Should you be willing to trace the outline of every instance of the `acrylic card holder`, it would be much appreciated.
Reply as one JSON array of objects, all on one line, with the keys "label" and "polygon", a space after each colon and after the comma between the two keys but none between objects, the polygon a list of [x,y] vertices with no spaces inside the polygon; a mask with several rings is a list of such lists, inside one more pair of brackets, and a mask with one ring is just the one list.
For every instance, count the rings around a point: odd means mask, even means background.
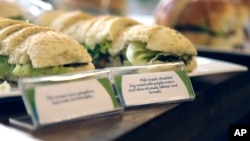
[{"label": "acrylic card holder", "polygon": [[112,85],[109,80],[110,71],[106,70],[95,70],[97,71],[92,71],[74,74],[61,75],[45,77],[37,78],[24,78],[19,80],[18,84],[23,93],[22,97],[27,111],[29,116],[25,117],[15,118],[10,119],[10,123],[32,129],[35,129],[44,126],[59,123],[72,121],[78,119],[84,119],[113,114],[122,112],[123,108],[117,99],[113,90]]},{"label": "acrylic card holder", "polygon": [[195,94],[193,90],[192,85],[185,69],[185,65],[181,62],[171,62],[173,63],[158,64],[138,66],[123,67],[119,67],[109,68],[111,72],[111,78],[112,82],[115,86],[115,89],[122,100],[123,107],[129,107],[145,105],[152,104],[157,104],[168,103],[193,100],[195,98]]}]

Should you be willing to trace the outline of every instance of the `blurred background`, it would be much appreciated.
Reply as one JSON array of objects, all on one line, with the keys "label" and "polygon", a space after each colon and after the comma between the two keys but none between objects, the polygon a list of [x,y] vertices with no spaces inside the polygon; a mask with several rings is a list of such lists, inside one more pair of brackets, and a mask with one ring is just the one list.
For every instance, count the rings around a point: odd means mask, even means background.
[{"label": "blurred background", "polygon": [[129,14],[145,14],[149,15],[152,14],[153,11],[159,0],[47,0],[47,2],[49,2],[57,9],[67,10],[78,9],[86,10],[92,12],[98,12],[112,14],[124,15]]},{"label": "blurred background", "polygon": [[[0,0],[0,16],[27,20],[36,23],[42,14],[51,11],[59,11],[52,16],[51,20],[63,12],[75,10],[81,10],[95,15],[106,14],[131,17],[131,18],[135,19],[144,24],[156,24],[173,28],[180,32],[192,42],[198,50],[199,54],[210,57],[231,61],[242,64],[243,60],[239,60],[238,54],[242,58],[250,56],[250,10],[250,0],[17,0],[19,1],[11,0]],[[7,9],[7,5],[2,3],[7,1],[17,6]],[[220,57],[222,53],[224,57]],[[226,57],[229,53],[230,57]],[[250,66],[250,63],[245,65]]]}]

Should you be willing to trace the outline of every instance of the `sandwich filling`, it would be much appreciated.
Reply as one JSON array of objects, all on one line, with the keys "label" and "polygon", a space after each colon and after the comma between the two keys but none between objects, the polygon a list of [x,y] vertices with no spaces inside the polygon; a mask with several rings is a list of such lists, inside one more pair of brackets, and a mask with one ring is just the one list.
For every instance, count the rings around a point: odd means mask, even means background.
[{"label": "sandwich filling", "polygon": [[49,67],[41,68],[34,68],[31,63],[22,65],[20,64],[17,65],[13,64],[9,64],[8,61],[9,57],[7,56],[0,56],[0,76],[6,76],[6,77],[10,74],[21,77],[36,77],[40,76],[49,75],[59,74],[68,73],[72,72],[72,69],[76,69],[89,65],[88,63],[78,63],[61,65]]},{"label": "sandwich filling", "polygon": [[88,52],[92,57],[92,63],[96,65],[94,66],[97,68],[104,68],[108,66],[120,66],[125,63],[123,62],[126,61],[125,56],[125,49],[123,49],[117,53],[114,54],[110,53],[110,51],[112,47],[112,41],[108,40],[105,40],[97,44],[92,48],[88,45],[84,43],[83,42],[83,46],[88,50]]},{"label": "sandwich filling", "polygon": [[153,51],[146,48],[146,43],[138,42],[130,42],[128,46],[126,52],[126,56],[128,60],[130,63],[135,65],[146,64],[161,63],[168,62],[183,61],[185,65],[189,64],[192,59],[192,55],[186,54],[175,54],[168,52]]},{"label": "sandwich filling", "polygon": [[96,46],[92,48],[88,45],[84,43],[83,42],[83,46],[87,49],[89,54],[91,55],[93,60],[92,61],[94,65],[95,63],[95,67],[99,68],[103,68],[105,66],[110,63],[110,58],[109,49],[111,48],[112,44],[112,42],[107,40],[105,40],[101,42],[100,43],[95,45]]},{"label": "sandwich filling", "polygon": [[21,64],[15,65],[15,66],[12,72],[15,75],[21,77],[37,77],[47,75],[52,75],[59,74],[68,73],[72,72],[72,68],[75,69],[76,69],[83,66],[88,65],[88,63],[73,63],[75,64],[70,64],[54,66],[50,67],[40,68],[35,68],[31,65],[33,64],[29,64],[19,65]]},{"label": "sandwich filling", "polygon": [[0,76],[4,76],[11,72],[13,69],[14,67],[15,66],[8,63],[8,59],[9,57],[8,56],[4,56],[0,55]]}]

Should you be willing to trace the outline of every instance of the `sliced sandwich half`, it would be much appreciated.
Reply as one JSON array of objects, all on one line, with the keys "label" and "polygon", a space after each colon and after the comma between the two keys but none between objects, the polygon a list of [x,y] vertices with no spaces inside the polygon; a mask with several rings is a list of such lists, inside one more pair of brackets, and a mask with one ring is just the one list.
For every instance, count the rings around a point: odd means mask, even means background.
[{"label": "sliced sandwich half", "polygon": [[197,50],[189,40],[180,33],[175,30],[170,28],[157,25],[137,25],[130,28],[125,34],[125,38],[127,45],[126,52],[126,56],[129,62],[133,65],[160,63],[178,61],[183,61],[186,66],[186,70],[190,72],[195,68],[196,68],[197,64],[195,56],[197,55]]},{"label": "sliced sandwich half", "polygon": [[[30,27],[33,25],[25,22],[11,22],[8,20],[7,20],[3,22],[0,22],[0,26],[2,27],[0,30],[0,76],[8,76],[8,73],[9,75],[11,69],[13,68],[12,65],[9,64],[8,61],[9,58],[5,51],[5,46],[6,42],[9,43],[13,43],[11,42],[5,41],[16,32],[25,28]],[[0,77],[3,78],[5,77]]]},{"label": "sliced sandwich half", "polygon": [[28,57],[28,60],[22,58],[19,60],[17,59],[10,62],[15,65],[13,72],[13,74],[19,77],[34,77],[48,75],[52,75],[66,73],[77,72],[89,70],[93,70],[95,66],[91,63],[92,59],[85,48],[82,47],[78,42],[66,35],[58,32],[52,31],[47,31],[45,32],[41,32],[33,35],[28,38],[22,43],[23,49],[19,49],[15,50],[12,54],[10,54],[11,58],[17,58],[14,56]]},{"label": "sliced sandwich half", "polygon": [[99,16],[95,21],[93,25],[89,27],[82,43],[86,47],[93,58],[93,62],[95,66],[101,68],[109,66],[118,66],[122,65],[122,62],[120,57],[124,55],[123,54],[122,51],[124,47],[123,36],[124,31],[125,31],[130,27],[135,25],[140,24],[139,22],[130,18],[114,16]]}]

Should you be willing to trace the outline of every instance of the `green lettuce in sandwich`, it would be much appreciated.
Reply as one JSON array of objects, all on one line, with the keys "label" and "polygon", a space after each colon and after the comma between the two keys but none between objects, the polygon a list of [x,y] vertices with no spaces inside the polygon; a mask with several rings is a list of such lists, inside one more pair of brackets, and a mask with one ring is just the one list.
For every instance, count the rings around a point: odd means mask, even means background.
[{"label": "green lettuce in sandwich", "polygon": [[[84,24],[79,26],[79,31],[81,31],[80,37],[80,42],[87,48],[93,59],[93,62],[97,68],[103,68],[109,66],[121,66],[123,61],[121,60],[122,52],[123,48],[124,50],[125,43],[123,39],[124,35],[123,33],[130,27],[134,25],[140,24],[139,22],[129,18],[124,17],[112,16],[99,16],[91,20],[93,24],[88,26],[84,25]],[[84,29],[85,27],[85,32],[82,32],[83,27]]]},{"label": "green lettuce in sandwich", "polygon": [[34,77],[59,74],[76,72],[89,70],[93,70],[95,67],[91,62],[92,58],[89,54],[86,49],[71,37],[61,33],[55,31],[49,28],[36,26],[33,26],[24,28],[20,30],[13,33],[5,38],[4,42],[1,42],[0,55],[0,77],[7,80],[12,81],[17,81],[18,78],[23,77]]},{"label": "green lettuce in sandwich", "polygon": [[125,38],[127,46],[126,49],[126,58],[128,62],[132,65],[152,64],[157,63],[172,62],[179,61],[183,61],[186,66],[187,71],[191,71],[196,68],[197,64],[195,56],[197,55],[197,50],[189,40],[180,33],[175,30],[170,28],[157,25],[137,25],[130,28],[125,34]]}]

